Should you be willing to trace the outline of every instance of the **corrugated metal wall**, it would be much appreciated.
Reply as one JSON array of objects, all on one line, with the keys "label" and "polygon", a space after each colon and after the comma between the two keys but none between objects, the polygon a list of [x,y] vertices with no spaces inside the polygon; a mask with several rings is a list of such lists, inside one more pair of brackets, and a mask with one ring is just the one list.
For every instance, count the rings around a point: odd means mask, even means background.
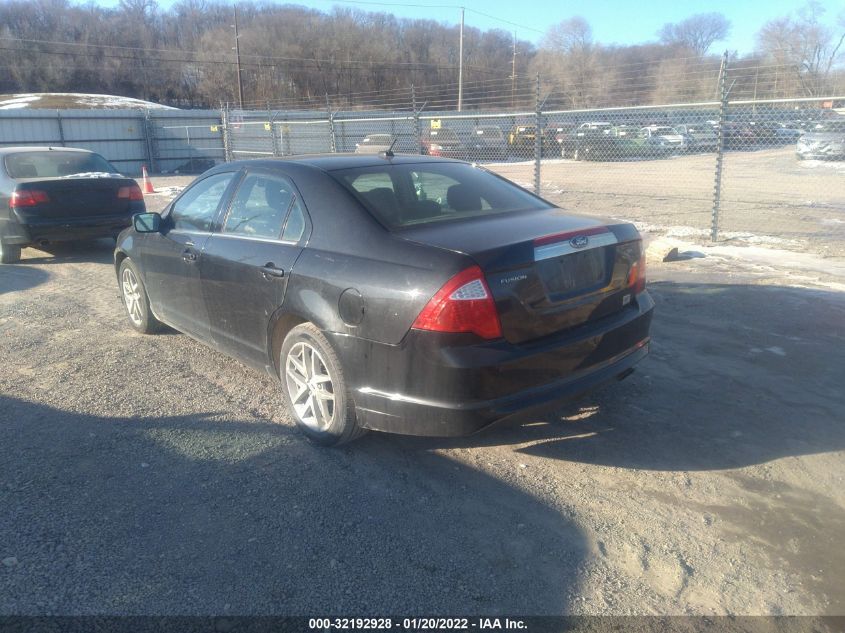
[{"label": "corrugated metal wall", "polygon": [[0,110],[0,146],[39,145],[76,147],[91,150],[101,154],[127,175],[140,175],[143,164],[154,173],[191,172],[197,173],[224,159],[221,120],[219,111],[142,110],[14,110]]}]

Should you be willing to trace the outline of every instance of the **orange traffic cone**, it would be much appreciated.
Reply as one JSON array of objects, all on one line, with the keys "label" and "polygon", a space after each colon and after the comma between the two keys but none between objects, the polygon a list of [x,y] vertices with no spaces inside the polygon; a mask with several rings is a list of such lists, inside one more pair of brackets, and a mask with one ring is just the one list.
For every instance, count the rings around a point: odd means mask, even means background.
[{"label": "orange traffic cone", "polygon": [[142,165],[143,189],[143,193],[148,194],[154,194],[155,191],[151,182],[148,175],[147,170],[145,165]]}]

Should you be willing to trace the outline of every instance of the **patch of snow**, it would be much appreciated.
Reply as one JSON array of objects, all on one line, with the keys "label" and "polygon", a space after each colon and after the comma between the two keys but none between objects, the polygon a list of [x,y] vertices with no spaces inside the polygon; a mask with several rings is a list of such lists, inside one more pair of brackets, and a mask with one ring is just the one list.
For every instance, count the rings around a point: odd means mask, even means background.
[{"label": "patch of snow", "polygon": [[800,167],[806,169],[827,169],[839,171],[845,171],[845,161],[819,160],[805,160],[799,162]]},{"label": "patch of snow", "polygon": [[73,174],[62,176],[62,178],[123,178],[122,174],[117,173],[99,172],[86,172],[82,173]]},{"label": "patch of snow", "polygon": [[[672,226],[656,225],[645,222],[633,221],[635,225],[640,232],[660,234],[667,237],[682,238],[703,238],[708,241],[710,237],[710,230],[706,229],[680,225]],[[782,246],[798,247],[802,244],[798,241],[776,237],[770,235],[731,231],[719,231],[719,239],[750,244],[768,244]]]},{"label": "patch of snow", "polygon": [[12,98],[0,101],[0,109],[6,110],[7,109],[15,109],[26,108],[31,103],[41,99],[41,95],[18,95]]},{"label": "patch of snow", "polygon": [[772,346],[764,349],[776,355],[784,357],[787,355],[785,351],[781,348],[776,346]]},{"label": "patch of snow", "polygon": [[144,194],[149,195],[163,196],[173,199],[186,187],[182,186],[171,186],[169,187],[164,187],[158,190],[151,194]]},{"label": "patch of snow", "polygon": [[129,97],[89,93],[57,93],[31,93],[17,94],[10,98],[0,101],[0,109],[25,108],[31,103],[40,100],[45,97],[65,97],[68,102],[65,108],[89,108],[94,107],[118,109],[122,108],[167,109],[173,110],[177,108]]}]

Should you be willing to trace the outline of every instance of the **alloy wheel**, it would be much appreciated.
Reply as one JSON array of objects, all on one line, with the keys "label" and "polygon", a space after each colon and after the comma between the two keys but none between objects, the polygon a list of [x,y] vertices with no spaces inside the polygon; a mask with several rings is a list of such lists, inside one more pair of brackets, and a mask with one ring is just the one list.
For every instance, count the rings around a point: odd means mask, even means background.
[{"label": "alloy wheel", "polygon": [[128,267],[122,272],[122,292],[128,315],[133,324],[137,326],[141,326],[143,319],[143,311],[141,303],[142,299],[140,286],[134,272]]},{"label": "alloy wheel", "polygon": [[324,359],[315,347],[305,342],[299,342],[292,346],[287,356],[285,365],[286,384],[291,402],[300,421],[308,427],[318,431],[326,431],[333,420],[335,409],[335,397],[333,381]]}]

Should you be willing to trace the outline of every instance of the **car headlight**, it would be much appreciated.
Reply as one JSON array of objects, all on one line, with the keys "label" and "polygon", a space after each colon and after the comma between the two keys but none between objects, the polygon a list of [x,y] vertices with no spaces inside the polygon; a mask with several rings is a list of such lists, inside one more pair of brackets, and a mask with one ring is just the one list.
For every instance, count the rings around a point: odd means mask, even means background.
[{"label": "car headlight", "polygon": [[431,144],[429,149],[441,151],[443,148],[441,145],[437,144]]}]

